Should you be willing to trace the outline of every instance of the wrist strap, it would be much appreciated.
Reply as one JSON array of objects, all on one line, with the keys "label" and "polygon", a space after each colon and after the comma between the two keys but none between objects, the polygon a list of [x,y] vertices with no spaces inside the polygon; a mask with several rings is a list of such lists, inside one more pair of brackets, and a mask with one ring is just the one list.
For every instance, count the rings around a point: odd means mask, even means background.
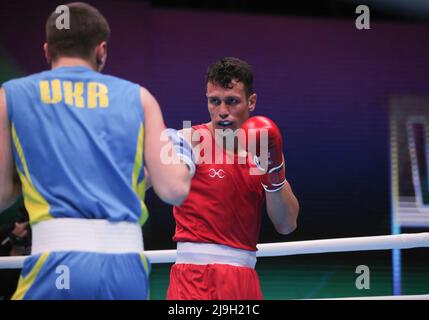
[{"label": "wrist strap", "polygon": [[265,191],[270,193],[275,192],[280,190],[284,187],[286,183],[286,178],[285,180],[278,184],[273,184],[271,185],[278,188],[274,189],[268,189],[270,188],[266,185],[262,183],[261,183]]},{"label": "wrist strap", "polygon": [[167,135],[172,143],[178,157],[180,159],[187,165],[191,175],[193,177],[195,173],[196,168],[195,163],[195,159],[192,146],[177,130],[170,128],[166,129]]}]

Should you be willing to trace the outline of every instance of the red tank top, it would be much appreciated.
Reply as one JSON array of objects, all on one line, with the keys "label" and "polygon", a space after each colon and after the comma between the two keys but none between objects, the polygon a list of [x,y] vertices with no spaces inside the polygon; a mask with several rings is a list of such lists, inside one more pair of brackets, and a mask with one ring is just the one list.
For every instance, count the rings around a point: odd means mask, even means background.
[{"label": "red tank top", "polygon": [[[217,164],[204,162],[196,165],[196,172],[193,178],[189,195],[182,205],[174,207],[173,211],[176,224],[176,229],[173,240],[177,242],[200,242],[221,244],[236,248],[255,251],[259,238],[261,219],[261,207],[265,195],[261,183],[261,175],[250,175],[250,169],[256,167],[247,157],[244,164],[238,164],[238,156],[234,155],[234,164],[227,163]],[[209,130],[206,124],[192,127],[196,130],[201,129]],[[210,134],[210,142],[213,148],[217,148],[213,138]],[[206,143],[202,137],[199,145]],[[226,152],[220,151],[225,156]]]}]

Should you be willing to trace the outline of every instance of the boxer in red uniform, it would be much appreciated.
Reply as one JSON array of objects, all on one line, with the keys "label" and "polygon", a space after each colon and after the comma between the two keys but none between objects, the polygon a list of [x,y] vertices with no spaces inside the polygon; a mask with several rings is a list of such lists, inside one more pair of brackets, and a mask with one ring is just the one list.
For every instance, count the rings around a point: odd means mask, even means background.
[{"label": "boxer in red uniform", "polygon": [[[252,67],[248,63],[236,58],[225,58],[215,62],[209,69],[206,77],[208,106],[211,122],[182,130],[181,134],[193,140],[197,132],[201,138],[192,142],[195,151],[198,147],[203,151],[195,156],[199,157],[188,198],[179,206],[174,207],[174,216],[176,223],[176,230],[173,240],[177,242],[177,259],[171,270],[167,299],[203,299],[207,300],[234,299],[263,299],[258,277],[255,269],[257,245],[260,231],[261,207],[265,198],[268,214],[276,230],[282,234],[288,234],[296,228],[299,205],[290,185],[285,178],[285,167],[282,149],[282,138],[279,129],[270,119],[263,117],[248,117],[255,108],[256,96],[252,89],[253,77]],[[231,145],[221,143],[229,133],[241,128],[246,134],[253,129],[258,138],[263,129],[268,133],[268,161],[264,164],[265,171],[253,174],[256,164],[252,160],[259,154],[250,154],[241,148],[237,141]],[[213,151],[211,156],[204,154],[211,146]],[[259,146],[250,147],[248,142],[248,150],[258,150]],[[218,159],[219,152],[224,161],[209,161]]]}]

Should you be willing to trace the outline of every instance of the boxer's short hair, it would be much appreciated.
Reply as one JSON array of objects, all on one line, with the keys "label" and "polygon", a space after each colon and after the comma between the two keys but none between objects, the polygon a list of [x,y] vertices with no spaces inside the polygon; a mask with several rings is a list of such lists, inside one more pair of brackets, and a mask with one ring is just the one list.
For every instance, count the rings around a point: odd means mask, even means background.
[{"label": "boxer's short hair", "polygon": [[232,88],[232,81],[235,80],[244,84],[245,91],[247,99],[253,92],[253,70],[251,65],[245,61],[234,57],[227,57],[216,61],[208,68],[206,76],[206,84],[210,82],[223,87],[224,88]]},{"label": "boxer's short hair", "polygon": [[69,29],[61,28],[57,28],[57,18],[63,13],[52,12],[48,18],[46,24],[46,39],[51,57],[54,60],[61,56],[78,57],[88,59],[93,49],[99,44],[104,41],[108,41],[110,36],[110,28],[108,22],[104,17],[97,9],[90,5],[82,2],[74,2],[65,5],[69,8],[70,20]]}]

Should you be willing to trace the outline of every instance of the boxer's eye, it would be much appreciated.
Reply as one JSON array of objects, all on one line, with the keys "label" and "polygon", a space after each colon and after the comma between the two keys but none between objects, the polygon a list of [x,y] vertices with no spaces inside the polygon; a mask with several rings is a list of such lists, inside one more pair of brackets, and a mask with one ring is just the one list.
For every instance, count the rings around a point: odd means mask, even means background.
[{"label": "boxer's eye", "polygon": [[232,105],[231,106],[237,105],[240,102],[239,99],[238,99],[234,97],[228,97],[225,99],[225,103],[228,105]]},{"label": "boxer's eye", "polygon": [[218,98],[212,97],[208,99],[209,103],[214,105],[217,106],[221,104],[221,100]]}]

